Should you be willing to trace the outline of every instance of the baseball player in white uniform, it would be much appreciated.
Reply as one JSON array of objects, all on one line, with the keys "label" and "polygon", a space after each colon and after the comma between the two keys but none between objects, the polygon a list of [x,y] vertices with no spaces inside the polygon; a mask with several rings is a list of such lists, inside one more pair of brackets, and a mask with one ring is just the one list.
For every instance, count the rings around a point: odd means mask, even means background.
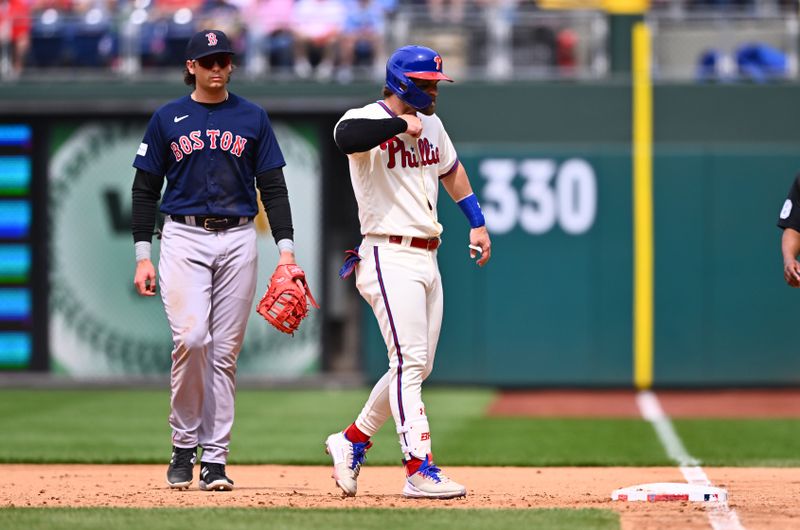
[{"label": "baseball player in white uniform", "polygon": [[388,350],[389,369],[375,385],[359,416],[346,430],[328,436],[325,448],[334,461],[333,477],[346,496],[356,495],[358,476],[372,437],[390,416],[394,419],[402,451],[407,478],[402,493],[408,497],[447,498],[466,496],[466,487],[448,478],[433,462],[431,431],[422,397],[422,383],[431,372],[442,321],[444,294],[436,257],[443,228],[438,221],[437,202],[440,182],[470,220],[469,253],[483,267],[491,257],[491,243],[479,205],[453,145],[435,111],[439,81],[452,81],[442,73],[442,59],[436,51],[422,46],[405,46],[395,51],[388,61],[383,100],[346,112],[335,127],[334,138],[340,149],[348,155],[351,179],[358,206],[363,240],[342,271],[344,277],[355,267],[357,289],[373,309]]}]

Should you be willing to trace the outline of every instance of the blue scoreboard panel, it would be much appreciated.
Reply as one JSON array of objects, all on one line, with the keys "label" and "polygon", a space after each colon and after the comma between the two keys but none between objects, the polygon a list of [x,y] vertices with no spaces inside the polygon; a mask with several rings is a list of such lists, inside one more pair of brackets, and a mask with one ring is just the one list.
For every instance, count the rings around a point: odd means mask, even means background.
[{"label": "blue scoreboard panel", "polygon": [[23,370],[36,369],[38,355],[33,355],[41,337],[37,337],[38,332],[46,330],[45,322],[39,320],[39,326],[35,317],[39,291],[44,292],[40,281],[45,278],[36,273],[34,262],[38,247],[34,231],[34,205],[37,195],[34,189],[34,138],[32,125],[23,123],[0,123],[0,370]]}]

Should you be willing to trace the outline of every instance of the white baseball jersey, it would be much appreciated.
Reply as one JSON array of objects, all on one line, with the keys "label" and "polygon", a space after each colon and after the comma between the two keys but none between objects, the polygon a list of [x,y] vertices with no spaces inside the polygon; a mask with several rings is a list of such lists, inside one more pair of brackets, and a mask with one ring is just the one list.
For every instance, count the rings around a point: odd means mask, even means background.
[{"label": "white baseball jersey", "polygon": [[[443,294],[436,250],[408,246],[411,237],[430,239],[441,236],[443,226],[438,222],[437,203],[440,179],[456,170],[459,162],[454,147],[439,118],[420,114],[423,134],[416,140],[404,132],[367,151],[348,155],[352,185],[358,204],[361,231],[364,237],[359,247],[360,262],[356,270],[356,285],[361,295],[372,307],[387,348],[389,369],[376,384],[354,424],[364,433],[372,437],[389,417],[393,417],[405,460],[416,458],[421,460],[432,453],[431,434],[421,391],[422,383],[432,370],[443,315]],[[340,119],[383,119],[396,116],[382,100],[348,112]],[[384,236],[404,236],[402,242]]]},{"label": "white baseball jersey", "polygon": [[[361,234],[397,235],[427,238],[439,237],[443,229],[438,221],[437,202],[440,179],[457,169],[458,162],[457,153],[441,121],[435,114],[430,116],[419,113],[423,128],[420,138],[416,139],[404,133],[398,135],[368,151],[348,155],[352,185],[358,204]],[[396,116],[381,100],[357,109],[348,110],[340,120],[357,119],[383,119]]]}]

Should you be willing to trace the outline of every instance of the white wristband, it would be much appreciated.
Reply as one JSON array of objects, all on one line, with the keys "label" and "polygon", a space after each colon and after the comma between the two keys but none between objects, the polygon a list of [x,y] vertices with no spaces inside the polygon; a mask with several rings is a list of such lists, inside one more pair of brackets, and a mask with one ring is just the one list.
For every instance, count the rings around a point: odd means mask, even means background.
[{"label": "white wristband", "polygon": [[135,243],[135,258],[137,262],[138,262],[144,259],[151,259],[151,242],[145,241],[139,241]]},{"label": "white wristband", "polygon": [[293,240],[286,238],[277,241],[277,246],[280,252],[287,251],[294,253],[294,244]]}]

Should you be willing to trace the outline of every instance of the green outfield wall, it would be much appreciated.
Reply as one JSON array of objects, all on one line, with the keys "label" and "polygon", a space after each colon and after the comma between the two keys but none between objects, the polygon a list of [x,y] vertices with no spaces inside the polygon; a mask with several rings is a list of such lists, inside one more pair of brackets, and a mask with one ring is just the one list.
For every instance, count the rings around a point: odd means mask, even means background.
[{"label": "green outfield wall", "polygon": [[[628,386],[632,385],[633,253],[630,84],[622,81],[603,83],[454,84],[441,90],[439,109],[482,204],[493,239],[494,256],[488,268],[478,270],[467,256],[467,222],[443,191],[439,209],[445,232],[439,258],[445,286],[445,321],[432,380],[443,383],[471,383],[516,386]],[[794,385],[800,382],[800,357],[795,352],[792,321],[800,293],[783,285],[777,216],[800,159],[800,110],[798,85],[656,85],[654,93],[654,169],[655,335],[654,382],[656,386]],[[342,309],[341,297],[354,297],[353,281],[343,284],[335,277],[338,257],[358,236],[343,219],[355,219],[352,203],[340,192],[348,187],[346,159],[331,146],[331,126],[346,108],[379,98],[378,85],[258,84],[235,81],[233,90],[264,105],[275,122],[298,128],[318,157],[320,220],[297,209],[296,215],[311,235],[319,225],[317,263],[323,311],[312,316],[323,360],[300,363],[284,373],[308,374],[323,370],[336,338],[327,322],[356,319],[361,322],[361,361],[368,378],[378,378],[386,367],[385,351],[369,308],[360,303],[361,316]],[[143,123],[158,105],[187,91],[180,83],[104,84],[74,83],[58,88],[32,84],[0,85],[0,122],[31,124],[36,145],[30,151],[35,185],[50,186],[29,193],[34,205],[33,256],[49,273],[39,273],[40,282],[55,281],[60,255],[49,255],[62,225],[46,228],[63,211],[53,169],[59,145],[55,133],[109,122],[114,126]],[[122,194],[132,176],[131,159],[122,151],[103,155],[100,175]],[[64,326],[47,318],[63,308],[63,298],[47,299],[47,289],[38,289],[33,306],[44,306],[31,333],[54,334]],[[98,274],[94,278],[113,276],[124,296],[114,297],[123,314],[135,314],[136,298],[123,289],[134,269]],[[98,190],[96,208],[88,197],[86,208],[106,216],[105,226],[116,226],[105,192]],[[78,215],[70,234],[82,234],[90,242],[98,224]],[[50,347],[33,352],[32,368],[53,369]],[[118,253],[130,252],[122,229],[112,235]],[[302,204],[318,204],[304,193]],[[107,260],[124,263],[128,255]],[[148,356],[159,348],[148,344]]]},{"label": "green outfield wall", "polygon": [[[631,115],[628,85],[538,86],[515,96],[499,91],[489,107],[458,113],[442,103],[440,113],[454,138],[482,205],[493,237],[494,255],[491,266],[479,271],[466,259],[466,226],[462,214],[445,200],[439,204],[446,231],[440,257],[446,300],[445,322],[432,380],[453,383],[481,382],[512,386],[545,385],[629,386],[632,381],[632,248]],[[655,290],[654,385],[659,386],[793,385],[800,382],[800,359],[796,354],[791,324],[800,294],[783,284],[777,215],[799,164],[797,86],[656,86],[654,93],[654,216]],[[371,315],[367,316],[368,349],[383,350]],[[487,86],[468,86],[459,95],[486,102]],[[385,358],[369,353],[370,371],[376,376],[385,370]]]},{"label": "green outfield wall", "polygon": [[[632,381],[632,247],[630,157],[619,145],[579,149],[537,146],[498,149],[488,154],[485,147],[469,146],[461,152],[493,231],[493,262],[483,271],[471,265],[466,254],[466,227],[461,212],[445,203],[440,212],[446,230],[439,254],[446,296],[445,324],[432,380],[469,383],[479,374],[482,381],[506,385],[627,385]],[[800,378],[800,365],[792,332],[798,293],[783,284],[776,217],[796,167],[796,150],[791,146],[763,148],[744,146],[713,149],[666,145],[657,150],[654,163],[655,263],[655,385],[672,386],[796,384]],[[570,164],[596,179],[595,218],[575,223],[592,187],[566,175]],[[495,177],[487,178],[486,162],[511,164],[517,169],[505,198],[492,188]],[[553,172],[546,188],[532,182],[530,164]],[[491,220],[499,207],[514,211],[516,222]],[[573,221],[566,221],[558,208],[571,205]],[[383,370],[382,358],[374,364],[375,374]],[[374,337],[374,349],[381,350],[380,338]],[[572,192],[563,191],[571,183]]]}]

